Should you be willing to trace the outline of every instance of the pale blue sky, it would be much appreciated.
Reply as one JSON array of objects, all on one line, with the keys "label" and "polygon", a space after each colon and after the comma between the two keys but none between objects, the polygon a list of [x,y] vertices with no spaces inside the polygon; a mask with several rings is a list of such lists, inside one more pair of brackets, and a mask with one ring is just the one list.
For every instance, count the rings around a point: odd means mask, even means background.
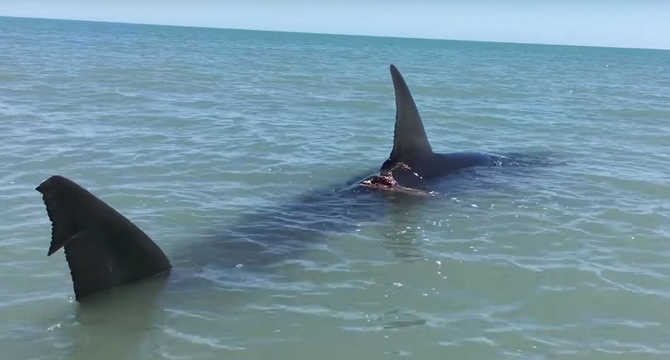
[{"label": "pale blue sky", "polygon": [[135,0],[0,0],[0,15],[121,22],[287,31],[449,39],[558,44],[670,49],[670,0],[608,0],[501,0],[497,1],[377,0],[341,0],[337,1],[269,0]]}]

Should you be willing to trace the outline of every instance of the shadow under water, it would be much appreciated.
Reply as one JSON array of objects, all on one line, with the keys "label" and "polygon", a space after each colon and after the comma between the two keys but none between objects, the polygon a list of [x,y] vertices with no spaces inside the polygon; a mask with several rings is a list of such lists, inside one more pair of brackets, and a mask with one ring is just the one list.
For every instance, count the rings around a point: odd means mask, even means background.
[{"label": "shadow under water", "polygon": [[411,207],[428,200],[429,197],[411,195],[398,192],[376,190],[359,184],[373,172],[368,172],[353,177],[343,183],[331,185],[309,193],[287,202],[244,215],[238,219],[234,225],[206,235],[202,241],[186,244],[187,248],[177,253],[189,255],[185,263],[176,258],[177,263],[193,268],[213,265],[219,267],[243,267],[249,271],[260,270],[281,261],[297,257],[307,249],[320,246],[325,238],[334,233],[342,233],[352,231],[362,225],[381,221],[396,210]]},{"label": "shadow under water", "polygon": [[[283,203],[240,216],[232,226],[219,228],[201,237],[199,241],[185,243],[171,258],[175,266],[194,270],[211,267],[222,268],[243,268],[247,271],[259,271],[282,261],[299,257],[304,251],[321,247],[325,239],[333,234],[350,232],[362,226],[388,221],[392,223],[401,222],[412,209],[434,201],[438,203],[461,192],[483,191],[510,186],[510,180],[526,177],[539,167],[547,167],[559,164],[546,156],[536,155],[509,154],[510,163],[502,166],[466,168],[453,173],[441,179],[427,183],[425,191],[414,193],[409,192],[382,190],[361,185],[362,181],[376,173],[373,169],[354,176],[343,182],[329,185]],[[398,242],[389,249],[401,259],[410,259],[405,248],[401,254],[396,253]],[[414,245],[407,244],[408,249]]]}]

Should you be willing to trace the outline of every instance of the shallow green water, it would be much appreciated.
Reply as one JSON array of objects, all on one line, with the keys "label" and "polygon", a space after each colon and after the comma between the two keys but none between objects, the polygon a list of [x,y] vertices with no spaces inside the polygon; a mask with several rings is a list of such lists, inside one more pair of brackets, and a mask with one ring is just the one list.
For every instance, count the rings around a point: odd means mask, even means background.
[{"label": "shallow green water", "polygon": [[[670,52],[310,35],[0,18],[0,346],[3,359],[265,359],[269,358],[376,359],[410,356],[419,359],[664,359],[670,355],[670,157],[666,149],[670,136]],[[54,173],[77,181],[137,223],[166,251],[176,268],[168,280],[131,286],[85,307],[74,302],[69,272],[62,252],[46,257],[51,228],[35,186]],[[505,153],[546,154],[564,165],[537,168],[484,170],[445,181],[440,196],[412,201],[358,196],[313,202],[303,194],[327,194],[351,177],[372,172],[389,156],[395,111],[388,64],[399,66],[414,94],[434,149],[445,152],[471,150]],[[262,252],[249,243],[264,243]]]}]

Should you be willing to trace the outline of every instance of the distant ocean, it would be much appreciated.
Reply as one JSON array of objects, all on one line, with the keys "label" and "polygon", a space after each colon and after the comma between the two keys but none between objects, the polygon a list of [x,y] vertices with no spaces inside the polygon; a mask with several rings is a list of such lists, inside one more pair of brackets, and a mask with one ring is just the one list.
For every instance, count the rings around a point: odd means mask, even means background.
[{"label": "distant ocean", "polygon": [[[392,359],[669,359],[670,349],[670,51],[486,43],[321,35],[10,18],[0,18],[0,341],[1,359]],[[173,260],[175,270],[165,287],[156,292],[147,285],[113,293],[108,301],[84,306],[74,301],[69,271],[62,252],[46,257],[51,228],[36,185],[55,173],[77,181],[143,228]],[[353,176],[377,170],[391,150],[395,109],[389,64],[399,67],[414,94],[433,148],[442,152],[471,150],[499,153],[548,154],[562,165],[506,171],[488,171],[448,181],[441,196],[409,202],[376,203],[355,197],[312,209],[306,194],[328,192]],[[285,254],[275,242],[304,242],[300,252]],[[268,246],[262,254],[248,246],[262,241]]]}]

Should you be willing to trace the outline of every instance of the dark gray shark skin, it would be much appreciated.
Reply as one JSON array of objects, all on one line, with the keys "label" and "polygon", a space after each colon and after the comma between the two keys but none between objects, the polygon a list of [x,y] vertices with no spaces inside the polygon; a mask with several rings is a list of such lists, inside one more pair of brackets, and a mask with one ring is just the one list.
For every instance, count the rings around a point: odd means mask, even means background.
[{"label": "dark gray shark skin", "polygon": [[98,292],[160,274],[169,272],[172,267],[166,255],[143,231],[114,209],[74,182],[62,176],[52,176],[35,189],[42,194],[48,215],[52,223],[52,239],[48,254],[49,256],[64,247],[72,278],[76,300],[81,300]]},{"label": "dark gray shark skin", "polygon": [[[421,179],[428,181],[448,175],[462,169],[485,166],[510,166],[527,165],[505,156],[475,152],[465,152],[442,154],[433,152],[427,136],[418,110],[411,93],[402,75],[395,66],[391,64],[390,68],[395,92],[396,108],[396,117],[393,147],[389,159],[385,161],[380,170],[382,174],[393,171],[395,177],[400,178],[395,173],[398,169],[397,164],[404,163]],[[404,184],[399,180],[398,182],[409,187],[413,187],[417,184]]]}]

